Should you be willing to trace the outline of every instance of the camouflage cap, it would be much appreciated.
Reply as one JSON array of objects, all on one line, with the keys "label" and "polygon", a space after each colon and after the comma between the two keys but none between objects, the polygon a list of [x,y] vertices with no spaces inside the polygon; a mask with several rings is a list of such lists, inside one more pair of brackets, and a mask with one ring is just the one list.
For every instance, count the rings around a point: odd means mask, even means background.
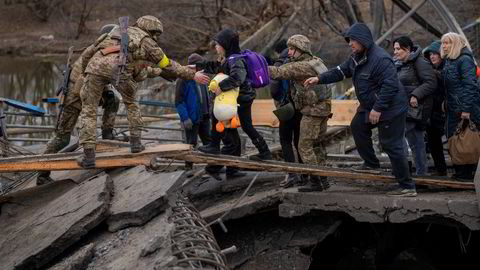
[{"label": "camouflage cap", "polygon": [[295,48],[311,55],[312,55],[311,49],[311,45],[310,41],[306,36],[297,34],[290,37],[287,41],[287,46]]},{"label": "camouflage cap", "polygon": [[158,32],[163,33],[163,26],[160,20],[154,16],[149,15],[145,15],[137,19],[136,24],[138,27],[146,31],[151,32]]}]

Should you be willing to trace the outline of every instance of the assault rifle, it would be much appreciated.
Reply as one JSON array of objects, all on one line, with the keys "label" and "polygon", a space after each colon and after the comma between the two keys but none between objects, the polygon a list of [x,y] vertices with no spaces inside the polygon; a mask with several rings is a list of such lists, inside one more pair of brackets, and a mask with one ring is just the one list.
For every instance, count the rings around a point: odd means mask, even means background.
[{"label": "assault rifle", "polygon": [[69,84],[72,67],[71,66],[71,60],[73,53],[73,46],[70,46],[68,50],[68,55],[66,67],[64,71],[62,84],[61,84],[56,93],[56,97],[63,93],[60,103],[59,111],[56,124],[55,131],[59,130],[58,129],[59,124],[61,121],[62,116],[63,118],[64,106],[65,102],[68,95],[69,90],[68,85]]},{"label": "assault rifle", "polygon": [[124,16],[119,18],[119,24],[121,40],[120,43],[120,49],[118,61],[118,68],[115,86],[118,86],[120,79],[121,74],[126,70],[128,51],[128,44],[129,40],[128,33],[128,22],[129,18],[128,16]]}]

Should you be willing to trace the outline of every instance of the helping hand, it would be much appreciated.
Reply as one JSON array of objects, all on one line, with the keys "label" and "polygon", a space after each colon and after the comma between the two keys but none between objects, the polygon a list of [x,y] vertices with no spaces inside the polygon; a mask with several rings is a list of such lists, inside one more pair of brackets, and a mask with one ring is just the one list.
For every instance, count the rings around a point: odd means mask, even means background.
[{"label": "helping hand", "polygon": [[203,70],[199,71],[198,70],[195,74],[194,79],[197,83],[204,85],[208,85],[209,80],[210,80],[208,76],[203,73]]},{"label": "helping hand", "polygon": [[307,79],[304,82],[304,87],[308,87],[312,85],[318,84],[319,80],[319,78],[317,77],[311,77]]},{"label": "helping hand", "polygon": [[376,124],[378,123],[381,115],[381,112],[378,112],[372,109],[369,115],[369,119],[370,123],[375,125]]},{"label": "helping hand", "polygon": [[190,118],[182,122],[185,129],[187,130],[191,130],[193,128],[193,124]]}]

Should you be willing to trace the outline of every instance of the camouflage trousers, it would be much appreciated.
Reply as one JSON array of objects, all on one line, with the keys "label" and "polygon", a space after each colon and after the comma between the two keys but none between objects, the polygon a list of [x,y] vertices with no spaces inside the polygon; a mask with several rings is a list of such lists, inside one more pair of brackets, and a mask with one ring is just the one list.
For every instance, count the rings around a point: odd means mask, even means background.
[{"label": "camouflage trousers", "polygon": [[[102,96],[102,92],[106,85],[114,82],[109,78],[92,74],[87,74],[84,80],[84,84],[81,90],[80,94],[82,102],[82,107],[80,123],[80,142],[85,149],[95,148],[96,140],[96,120],[97,106]],[[143,124],[139,107],[135,102],[137,83],[130,79],[130,80],[120,82],[116,89],[121,95],[127,111],[127,117],[129,124],[130,137],[140,137]]]},{"label": "camouflage trousers", "polygon": [[299,142],[298,150],[303,162],[306,164],[324,165],[326,158],[326,151],[325,146],[322,141],[323,137],[327,130],[327,123],[328,117],[320,117],[303,115],[300,125],[300,129]]},{"label": "camouflage trousers", "polygon": [[[45,154],[56,153],[69,144],[71,134],[76,124],[80,114],[82,105],[79,93],[74,91],[68,94],[61,118],[58,123],[58,128],[55,132],[53,137],[47,144]],[[115,95],[113,91],[105,89],[102,94],[102,100],[99,105],[103,107],[104,111],[102,119],[102,129],[113,129],[117,112],[119,107],[119,100]]]}]

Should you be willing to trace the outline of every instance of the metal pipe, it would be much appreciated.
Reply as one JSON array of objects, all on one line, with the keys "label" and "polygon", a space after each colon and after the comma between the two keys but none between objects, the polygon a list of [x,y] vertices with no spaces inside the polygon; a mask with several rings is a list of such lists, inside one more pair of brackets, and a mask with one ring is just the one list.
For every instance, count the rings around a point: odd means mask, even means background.
[{"label": "metal pipe", "polygon": [[375,42],[377,45],[384,41],[388,36],[400,26],[409,18],[421,7],[428,1],[426,0],[422,0],[414,7],[399,20],[385,33],[378,39]]}]

